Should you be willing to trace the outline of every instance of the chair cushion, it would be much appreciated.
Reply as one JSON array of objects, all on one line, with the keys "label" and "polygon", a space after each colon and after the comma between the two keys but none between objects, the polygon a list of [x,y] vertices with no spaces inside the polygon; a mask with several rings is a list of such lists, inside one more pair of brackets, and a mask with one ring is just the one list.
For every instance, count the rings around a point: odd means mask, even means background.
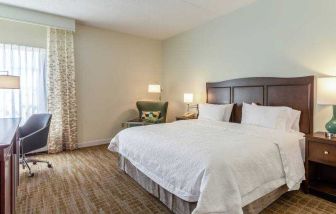
[{"label": "chair cushion", "polygon": [[161,112],[159,111],[142,111],[142,115],[141,118],[149,122],[156,122],[160,117]]}]

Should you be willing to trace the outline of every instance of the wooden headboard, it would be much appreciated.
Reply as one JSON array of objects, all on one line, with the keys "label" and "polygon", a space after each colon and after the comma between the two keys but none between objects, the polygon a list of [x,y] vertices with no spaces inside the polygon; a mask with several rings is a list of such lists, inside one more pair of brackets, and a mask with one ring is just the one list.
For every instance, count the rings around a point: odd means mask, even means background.
[{"label": "wooden headboard", "polygon": [[283,78],[261,77],[236,79],[219,82],[209,83],[206,84],[207,94],[207,103],[216,104],[221,104],[236,103],[232,111],[231,121],[234,122],[240,123],[242,111],[242,102],[251,103],[253,102],[265,106],[287,106],[297,110],[301,111],[300,126],[300,131],[307,134],[313,133],[313,119],[314,97],[314,76],[306,76],[308,77],[288,78]]}]

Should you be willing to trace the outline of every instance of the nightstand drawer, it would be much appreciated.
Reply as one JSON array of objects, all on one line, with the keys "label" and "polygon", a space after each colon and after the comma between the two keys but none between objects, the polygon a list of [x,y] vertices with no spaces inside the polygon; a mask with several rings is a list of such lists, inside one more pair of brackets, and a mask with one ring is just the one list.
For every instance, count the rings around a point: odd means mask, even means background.
[{"label": "nightstand drawer", "polygon": [[336,145],[332,145],[310,141],[309,144],[309,160],[332,165],[336,166]]}]

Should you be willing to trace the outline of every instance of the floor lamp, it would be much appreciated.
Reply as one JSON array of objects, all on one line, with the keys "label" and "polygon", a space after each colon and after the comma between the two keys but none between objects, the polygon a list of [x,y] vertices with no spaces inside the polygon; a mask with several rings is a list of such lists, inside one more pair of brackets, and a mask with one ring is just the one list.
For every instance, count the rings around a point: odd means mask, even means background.
[{"label": "floor lamp", "polygon": [[18,76],[8,75],[8,72],[6,71],[0,71],[0,89],[20,89],[20,77]]}]

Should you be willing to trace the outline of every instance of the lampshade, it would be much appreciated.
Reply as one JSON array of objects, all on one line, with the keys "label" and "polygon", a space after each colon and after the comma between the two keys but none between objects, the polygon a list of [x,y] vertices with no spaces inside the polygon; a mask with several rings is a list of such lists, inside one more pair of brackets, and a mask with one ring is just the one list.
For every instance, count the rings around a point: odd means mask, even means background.
[{"label": "lampshade", "polygon": [[5,75],[0,75],[0,89],[19,89],[20,87],[20,78],[19,76]]},{"label": "lampshade", "polygon": [[184,93],[184,103],[192,103],[193,101],[193,94],[191,93]]},{"label": "lampshade", "polygon": [[161,93],[161,89],[160,85],[156,84],[149,84],[148,87],[148,92],[151,93]]},{"label": "lampshade", "polygon": [[317,79],[317,104],[324,105],[336,105],[336,77],[323,77]]}]

